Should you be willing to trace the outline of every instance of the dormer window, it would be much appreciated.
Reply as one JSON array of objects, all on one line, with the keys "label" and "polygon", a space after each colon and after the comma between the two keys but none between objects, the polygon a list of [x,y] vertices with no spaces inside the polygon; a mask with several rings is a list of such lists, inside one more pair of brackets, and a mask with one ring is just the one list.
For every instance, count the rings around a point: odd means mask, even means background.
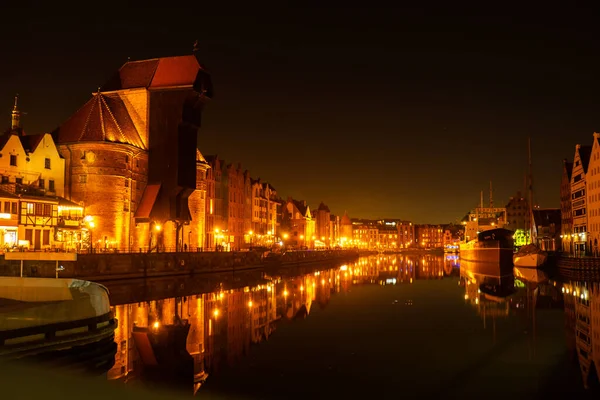
[{"label": "dormer window", "polygon": [[51,159],[49,158],[45,158],[45,169],[51,169]]},{"label": "dormer window", "polygon": [[10,165],[13,166],[17,166],[17,156],[15,155],[10,155]]}]

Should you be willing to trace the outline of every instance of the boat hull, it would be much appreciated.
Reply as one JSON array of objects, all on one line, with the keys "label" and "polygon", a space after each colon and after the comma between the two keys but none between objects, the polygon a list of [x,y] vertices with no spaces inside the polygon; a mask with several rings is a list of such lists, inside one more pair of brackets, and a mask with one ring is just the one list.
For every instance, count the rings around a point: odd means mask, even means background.
[{"label": "boat hull", "polygon": [[501,264],[503,265],[508,263],[512,263],[513,252],[512,248],[501,247],[499,243],[492,245],[488,244],[485,246],[477,246],[477,242],[474,246],[468,244],[460,248],[460,259],[475,262],[481,262]]},{"label": "boat hull", "polygon": [[531,254],[527,254],[523,255],[515,254],[513,257],[513,262],[515,266],[520,267],[533,268],[537,268],[543,265],[547,259],[547,255],[544,253],[535,253]]}]

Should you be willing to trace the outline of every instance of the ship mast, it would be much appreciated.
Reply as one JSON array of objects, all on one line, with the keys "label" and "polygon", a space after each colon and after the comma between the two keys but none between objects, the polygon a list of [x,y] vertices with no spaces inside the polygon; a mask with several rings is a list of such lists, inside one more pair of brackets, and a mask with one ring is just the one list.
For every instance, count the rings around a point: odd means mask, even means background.
[{"label": "ship mast", "polygon": [[528,192],[529,214],[530,219],[529,224],[530,235],[529,233],[530,242],[535,244],[534,235],[534,228],[533,205],[533,191],[532,184],[533,186],[532,177],[532,168],[531,145],[531,139],[529,136],[528,141]]}]

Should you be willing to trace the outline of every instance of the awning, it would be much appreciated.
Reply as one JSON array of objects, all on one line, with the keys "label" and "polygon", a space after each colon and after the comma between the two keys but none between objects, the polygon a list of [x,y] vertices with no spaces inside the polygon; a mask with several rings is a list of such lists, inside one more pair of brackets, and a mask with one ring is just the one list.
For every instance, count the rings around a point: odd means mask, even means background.
[{"label": "awning", "polygon": [[145,189],[142,198],[134,216],[136,220],[149,221],[151,213],[159,193],[162,184],[148,184]]},{"label": "awning", "polygon": [[58,205],[62,207],[75,208],[82,209],[85,208],[81,205],[61,197],[59,197],[57,196],[58,201]]}]

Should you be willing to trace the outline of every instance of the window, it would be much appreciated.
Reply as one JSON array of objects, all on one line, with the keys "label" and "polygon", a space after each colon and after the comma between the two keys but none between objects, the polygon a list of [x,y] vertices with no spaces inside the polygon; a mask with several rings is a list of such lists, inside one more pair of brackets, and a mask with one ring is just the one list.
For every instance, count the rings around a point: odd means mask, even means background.
[{"label": "window", "polygon": [[4,213],[5,213],[9,214],[11,209],[11,203],[9,202],[4,202]]},{"label": "window", "polygon": [[17,212],[17,202],[12,202],[11,207],[11,214],[15,214],[16,216]]},{"label": "window", "polygon": [[79,175],[79,183],[87,183],[87,175]]},{"label": "window", "polygon": [[127,212],[129,211],[129,203],[128,201],[124,201],[124,211]]},{"label": "window", "polygon": [[15,155],[10,155],[10,165],[13,166],[17,166],[17,156]]},{"label": "window", "polygon": [[45,246],[50,245],[50,230],[44,230],[43,233],[43,243],[41,243]]},{"label": "window", "polygon": [[9,183],[9,177],[7,176],[2,176],[1,181],[2,184],[6,184]]},{"label": "window", "polygon": [[49,158],[45,158],[45,169],[51,169],[51,159]]},{"label": "window", "polygon": [[45,187],[45,180],[43,179],[39,179],[39,188],[44,189]]},{"label": "window", "polygon": [[16,181],[17,184],[22,184],[23,182],[23,178],[17,177],[15,181]]},{"label": "window", "polygon": [[49,191],[54,192],[55,190],[55,181],[53,180],[49,180]]}]

